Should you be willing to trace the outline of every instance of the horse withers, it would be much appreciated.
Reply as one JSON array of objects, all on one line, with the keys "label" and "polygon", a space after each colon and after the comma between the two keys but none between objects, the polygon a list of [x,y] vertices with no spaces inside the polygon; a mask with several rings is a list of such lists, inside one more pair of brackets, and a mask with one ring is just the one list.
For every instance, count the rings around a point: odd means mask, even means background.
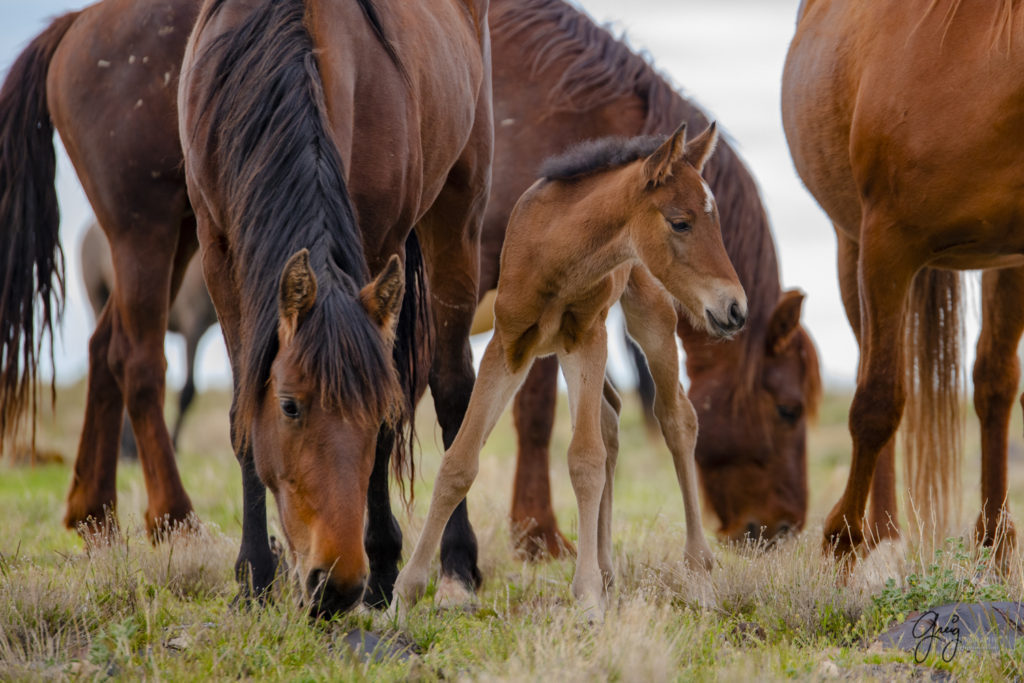
[{"label": "horse withers", "polygon": [[496,330],[484,353],[463,426],[443,458],[425,525],[414,551],[395,583],[395,611],[405,612],[425,591],[430,561],[449,515],[465,496],[477,473],[479,452],[502,411],[525,378],[535,358],[555,353],[564,371],[569,389],[573,434],[568,453],[569,470],[579,509],[579,549],[572,591],[586,613],[601,619],[606,607],[605,589],[613,580],[611,537],[612,479],[617,456],[618,396],[605,378],[607,347],[605,320],[610,307],[621,299],[630,332],[645,351],[658,387],[657,412],[683,494],[687,529],[685,557],[693,565],[710,569],[712,557],[702,529],[694,456],[697,416],[678,381],[679,359],[674,337],[677,301],[693,323],[714,337],[727,337],[741,330],[747,315],[746,297],[722,243],[718,214],[712,193],[699,174],[716,143],[715,125],[687,143],[684,123],[670,138],[604,139],[581,146],[545,163],[541,178],[522,196],[512,213],[502,253],[501,270],[494,307]]},{"label": "horse withers", "polygon": [[[975,524],[979,541],[1014,540],[1007,507],[1007,427],[1020,376],[1016,350],[1024,328],[1024,194],[1019,190],[1024,173],[1024,97],[1020,75],[1024,70],[1024,8],[1018,3],[962,2],[958,0],[907,0],[863,3],[852,0],[806,0],[802,5],[782,80],[782,111],[788,143],[800,177],[832,221],[838,244],[838,272],[843,304],[860,346],[860,363],[849,423],[853,449],[850,474],[843,494],[825,520],[825,545],[845,557],[867,540],[897,534],[893,436],[904,417],[912,504],[939,541],[959,521],[958,454],[960,447],[960,284],[957,270],[982,268],[982,327],[974,373],[974,401],[982,427],[981,511]],[[866,529],[864,516],[870,490],[871,506]]]}]

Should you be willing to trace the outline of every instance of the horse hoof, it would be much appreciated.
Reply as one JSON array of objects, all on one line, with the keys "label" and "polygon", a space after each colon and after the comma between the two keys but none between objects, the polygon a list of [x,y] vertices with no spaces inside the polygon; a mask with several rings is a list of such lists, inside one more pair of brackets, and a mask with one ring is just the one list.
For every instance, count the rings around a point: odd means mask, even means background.
[{"label": "horse hoof", "polygon": [[991,547],[995,566],[1004,571],[1009,568],[1009,562],[1016,545],[1016,535],[1015,526],[1007,511],[1003,511],[994,525],[986,521],[983,513],[979,514],[975,529],[975,539],[978,545]]},{"label": "horse hoof", "polygon": [[475,593],[457,578],[442,575],[435,595],[435,605],[443,609],[461,609],[465,611],[473,611],[479,606]]},{"label": "horse hoof", "polygon": [[112,504],[95,507],[78,504],[73,494],[69,499],[63,522],[66,528],[75,531],[84,539],[90,542],[100,542],[118,536],[119,530],[116,513]]},{"label": "horse hoof", "polygon": [[202,530],[202,523],[189,504],[187,508],[158,515],[147,511],[145,518],[148,536],[153,543],[163,542],[173,536],[197,533]]}]

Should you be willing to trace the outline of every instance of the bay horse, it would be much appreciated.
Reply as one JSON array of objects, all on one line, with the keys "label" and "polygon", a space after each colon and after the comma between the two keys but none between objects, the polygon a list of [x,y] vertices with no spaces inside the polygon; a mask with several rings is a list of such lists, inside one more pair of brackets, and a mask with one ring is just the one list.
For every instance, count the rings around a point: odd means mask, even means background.
[{"label": "bay horse", "polygon": [[[703,173],[719,204],[724,245],[750,298],[750,316],[744,329],[729,340],[711,340],[683,314],[676,329],[685,349],[690,396],[699,417],[696,457],[705,498],[720,522],[719,535],[740,541],[746,536],[772,538],[803,527],[807,510],[806,424],[815,415],[822,391],[815,345],[800,322],[803,295],[797,290],[782,291],[771,227],[753,177],[728,141],[722,140]],[[696,130],[709,122],[698,106],[679,95],[646,61],[580,11],[562,0],[492,0],[490,19],[494,76],[495,138],[494,182],[484,224],[481,293],[497,286],[499,256],[509,215],[516,200],[532,182],[542,161],[572,143],[612,135],[670,134],[682,119]],[[548,450],[553,424],[557,371],[554,357],[536,362],[514,404],[518,452],[511,517],[521,549],[529,556],[549,553],[557,556],[569,545],[559,531],[551,503]]]},{"label": "bay horse", "polygon": [[[195,397],[195,365],[199,343],[207,330],[217,323],[216,311],[207,291],[199,261],[194,259],[187,267],[177,294],[169,309],[167,320],[168,331],[181,334],[185,341],[185,380],[178,398],[178,412],[171,434],[172,446],[176,452],[185,417]],[[114,267],[107,239],[98,223],[94,219],[87,228],[83,237],[80,250],[81,269],[84,288],[95,319],[98,320],[114,286]],[[123,419],[120,443],[121,459],[137,460],[137,449],[129,420],[126,414]]]},{"label": "bay horse", "polygon": [[[959,444],[960,284],[956,270],[985,269],[982,282],[982,328],[974,371],[974,402],[982,427],[981,511],[975,527],[978,540],[988,545],[1002,537],[1010,548],[1015,536],[1007,508],[1007,424],[1020,375],[1016,351],[1024,326],[1021,303],[1024,292],[1024,196],[1019,190],[1024,171],[1024,98],[1020,76],[1024,67],[1024,8],[1013,2],[983,3],[954,0],[916,0],[864,3],[839,0],[806,0],[801,6],[782,81],[782,111],[789,147],[802,180],[832,220],[838,244],[838,273],[844,307],[860,345],[860,366],[849,421],[853,449],[846,490],[825,520],[825,544],[846,557],[868,537],[895,535],[894,434],[904,417],[912,495],[926,522],[934,515],[940,535],[960,504],[957,477]],[[872,504],[866,530],[863,519],[870,488]]]},{"label": "bay horse", "polygon": [[702,528],[694,458],[698,416],[679,383],[678,353],[674,335],[677,319],[676,301],[693,326],[719,339],[735,333],[745,324],[747,298],[724,248],[714,197],[700,174],[718,139],[714,124],[687,143],[685,122],[671,137],[604,138],[576,147],[544,164],[540,179],[525,192],[512,211],[501,256],[501,269],[494,306],[496,329],[484,352],[463,426],[443,457],[426,521],[413,553],[395,583],[395,612],[404,613],[425,591],[430,561],[447,519],[474,481],[483,444],[537,356],[555,355],[566,375],[574,431],[568,454],[569,470],[579,509],[579,551],[571,590],[584,611],[600,620],[606,608],[605,590],[613,578],[611,539],[612,483],[617,454],[619,398],[605,377],[607,351],[606,314],[620,299],[630,332],[645,351],[658,386],[656,410],[673,459],[686,510],[687,537],[684,557],[695,566],[710,568],[711,554]]},{"label": "bay horse", "polygon": [[[362,0],[342,8],[317,0],[272,3],[210,2],[206,9],[202,44],[202,52],[258,69],[264,79],[247,79],[246,69],[226,69],[210,82],[207,63],[197,62],[184,100],[206,94],[219,122],[230,121],[232,133],[220,137],[208,118],[186,120],[186,133],[209,135],[209,157],[194,157],[187,165],[195,182],[234,146],[223,176],[186,191],[176,100],[186,40],[200,13],[195,0],[107,0],[56,19],[17,59],[0,93],[0,222],[5,230],[1,311],[4,366],[0,391],[4,434],[35,405],[36,357],[58,311],[53,303],[63,284],[53,187],[53,128],[59,131],[113,251],[115,288],[91,340],[87,411],[65,518],[68,527],[103,518],[115,507],[116,428],[126,405],[138,440],[149,500],[145,523],[155,538],[170,524],[189,519],[193,508],[181,484],[162,412],[164,377],[162,346],[168,308],[197,245],[197,228],[209,240],[204,265],[228,343],[235,381],[231,431],[243,479],[242,541],[236,568],[244,594],[262,594],[275,575],[276,559],[268,540],[263,475],[277,488],[283,523],[317,610],[343,610],[360,594],[370,556],[368,602],[386,600],[396,573],[402,539],[388,499],[388,461],[410,466],[404,432],[414,397],[429,383],[447,444],[455,436],[474,380],[468,336],[477,290],[479,227],[489,184],[492,137],[486,2],[443,0],[415,4]],[[446,568],[456,580],[477,582],[475,538],[457,529]],[[319,466],[318,491],[281,460],[281,447],[305,450]],[[225,208],[259,224],[259,230],[237,230]],[[250,50],[235,39],[256,28]],[[236,191],[237,204],[223,206],[224,190]],[[343,93],[358,73],[374,74]],[[293,377],[288,368],[325,371]],[[233,100],[222,84],[240,85]],[[248,164],[257,149],[266,163]],[[283,124],[286,134],[265,135]],[[331,42],[332,29],[346,39]]]}]

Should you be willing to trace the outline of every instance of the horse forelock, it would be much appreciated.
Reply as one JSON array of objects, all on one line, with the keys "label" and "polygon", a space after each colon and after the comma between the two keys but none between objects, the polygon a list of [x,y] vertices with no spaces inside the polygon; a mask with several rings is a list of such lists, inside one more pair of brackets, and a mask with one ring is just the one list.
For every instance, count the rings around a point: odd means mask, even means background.
[{"label": "horse forelock", "polygon": [[346,187],[342,160],[329,133],[323,91],[312,37],[305,26],[306,10],[303,0],[278,0],[255,10],[238,26],[212,40],[199,59],[212,62],[207,71],[213,75],[200,103],[209,139],[204,142],[216,161],[228,227],[233,277],[239,290],[243,331],[237,412],[238,432],[245,439],[268,384],[272,364],[278,352],[278,285],[287,259],[302,248],[309,248],[311,265],[318,281],[318,299],[295,334],[296,358],[320,385],[324,404],[352,406],[359,413],[382,415],[395,401],[394,370],[380,336],[359,303],[358,291],[370,279],[354,211]]}]

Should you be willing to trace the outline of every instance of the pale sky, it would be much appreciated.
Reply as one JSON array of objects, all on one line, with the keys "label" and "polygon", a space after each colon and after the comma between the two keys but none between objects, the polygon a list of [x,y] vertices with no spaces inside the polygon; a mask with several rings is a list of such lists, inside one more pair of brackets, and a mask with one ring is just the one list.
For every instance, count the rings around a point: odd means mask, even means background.
[{"label": "pale sky", "polygon": [[[829,222],[795,175],[782,129],[779,102],[780,81],[785,54],[794,29],[797,0],[630,0],[582,0],[579,4],[601,23],[610,23],[616,35],[624,34],[632,47],[646,52],[660,71],[720,122],[758,181],[773,227],[784,287],[800,287],[807,295],[802,320],[819,346],[825,380],[829,386],[852,386],[857,357],[856,346],[842,310],[835,270],[835,240]],[[77,253],[83,228],[91,213],[69,162],[60,148],[58,188],[62,211],[62,237],[68,265],[68,301],[64,324],[56,344],[58,382],[73,382],[85,373],[87,341],[93,325],[81,285]],[[50,16],[81,7],[82,3],[65,0],[0,0],[0,72],[4,73],[25,44],[46,26]],[[209,334],[200,350],[199,387],[229,384],[226,359],[219,335]],[[183,343],[173,335],[167,343],[170,387],[182,383]],[[973,353],[976,326],[969,328],[968,345]]]}]

